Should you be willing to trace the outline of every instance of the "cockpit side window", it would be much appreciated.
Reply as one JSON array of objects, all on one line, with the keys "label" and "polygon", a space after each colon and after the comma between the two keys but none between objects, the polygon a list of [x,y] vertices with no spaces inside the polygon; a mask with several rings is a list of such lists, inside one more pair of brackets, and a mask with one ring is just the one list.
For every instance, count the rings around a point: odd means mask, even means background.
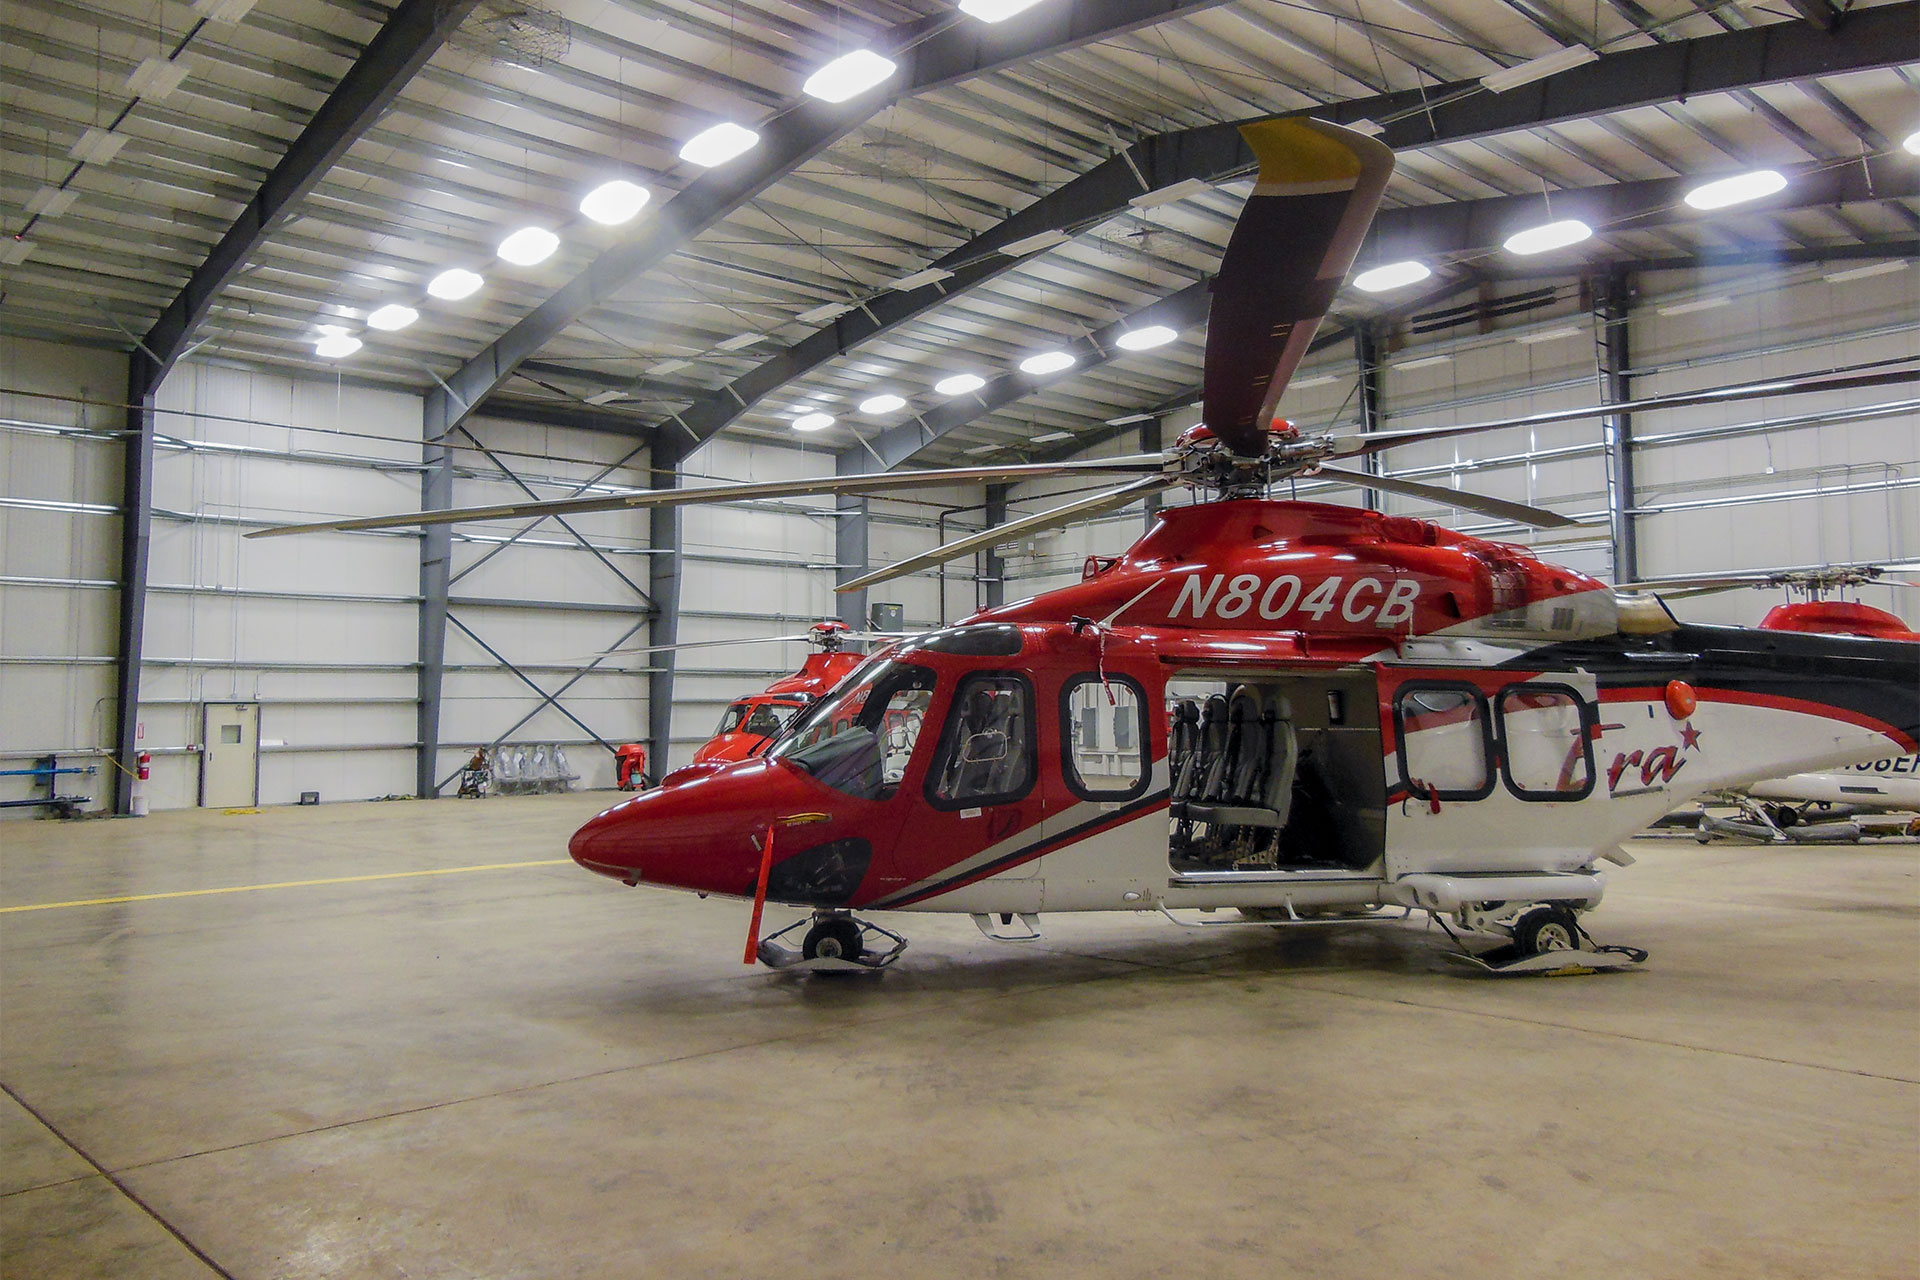
[{"label": "cockpit side window", "polygon": [[719,736],[737,731],[750,710],[749,704],[743,701],[732,704],[724,711],[714,736]]},{"label": "cockpit side window", "polygon": [[1034,786],[1036,751],[1032,688],[1026,678],[1018,674],[987,672],[968,675],[956,692],[926,784],[927,799],[937,808],[954,809],[1009,803],[1023,798]]},{"label": "cockpit side window", "polygon": [[1442,800],[1474,800],[1486,798],[1493,791],[1493,738],[1486,700],[1471,685],[1421,681],[1401,686],[1394,704],[1401,770],[1410,794],[1422,798],[1436,797]]},{"label": "cockpit side window", "polygon": [[936,684],[935,672],[925,667],[888,659],[830,697],[806,710],[792,732],[768,753],[801,768],[828,785],[861,799],[886,800],[894,795],[912,757]]}]

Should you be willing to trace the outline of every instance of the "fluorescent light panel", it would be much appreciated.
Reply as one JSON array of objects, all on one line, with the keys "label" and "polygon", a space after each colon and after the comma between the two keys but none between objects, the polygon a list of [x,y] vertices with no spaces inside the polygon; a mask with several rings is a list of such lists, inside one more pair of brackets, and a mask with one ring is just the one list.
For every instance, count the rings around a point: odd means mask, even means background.
[{"label": "fluorescent light panel", "polygon": [[460,268],[454,268],[439,274],[427,285],[427,291],[430,295],[444,300],[457,301],[469,297],[483,286],[484,280],[479,274]]},{"label": "fluorescent light panel", "polygon": [[1578,220],[1561,220],[1526,229],[1508,238],[1504,245],[1507,251],[1524,256],[1545,252],[1579,243],[1591,237],[1592,231],[1588,225]]},{"label": "fluorescent light panel", "polygon": [[870,50],[862,49],[851,52],[833,60],[809,77],[803,85],[803,93],[832,104],[842,103],[878,85],[893,75],[897,68],[893,61]]},{"label": "fluorescent light panel", "polygon": [[1523,345],[1532,345],[1577,336],[1584,331],[1577,326],[1563,326],[1540,332],[1522,334],[1515,339],[1516,343]]},{"label": "fluorescent light panel", "polygon": [[1075,438],[1074,433],[1066,430],[1057,430],[1038,435],[1032,438],[1033,443],[1048,443]]},{"label": "fluorescent light panel", "polygon": [[585,403],[597,407],[601,407],[613,402],[624,398],[626,394],[623,390],[615,389],[606,389],[595,393],[585,398]]},{"label": "fluorescent light panel", "polygon": [[239,22],[254,6],[256,0],[194,0],[193,11],[210,22],[231,25]]},{"label": "fluorescent light panel", "polygon": [[35,242],[14,237],[0,238],[0,264],[13,265],[24,261],[35,249]]},{"label": "fluorescent light panel", "polygon": [[387,304],[376,309],[367,316],[367,324],[372,328],[385,331],[396,331],[407,327],[417,321],[418,313],[416,309],[400,304]]},{"label": "fluorescent light panel", "polygon": [[743,333],[716,343],[716,349],[729,352],[741,350],[763,340],[765,335],[758,333]]},{"label": "fluorescent light panel", "polygon": [[820,324],[844,314],[853,309],[852,304],[835,302],[824,304],[798,314],[795,319],[802,324]]},{"label": "fluorescent light panel", "polygon": [[1000,252],[1008,256],[1020,257],[1044,250],[1069,241],[1072,237],[1062,231],[1055,229],[1041,232],[1002,246]]},{"label": "fluorescent light panel", "polygon": [[646,187],[621,179],[615,179],[597,187],[583,198],[579,206],[581,213],[596,223],[610,226],[621,225],[635,217],[650,200],[652,194]]},{"label": "fluorescent light panel", "polygon": [[1365,292],[1378,293],[1398,288],[1427,279],[1433,272],[1422,263],[1409,260],[1380,265],[1353,277],[1353,286]]},{"label": "fluorescent light panel", "polygon": [[97,164],[108,164],[126,143],[128,137],[102,128],[94,127],[86,130],[69,150],[68,155],[72,158],[86,163]]},{"label": "fluorescent light panel", "polygon": [[1043,376],[1064,371],[1074,366],[1078,360],[1071,353],[1061,350],[1037,354],[1022,361],[1019,366],[1021,372],[1035,376]]},{"label": "fluorescent light panel", "polygon": [[997,23],[1018,15],[1037,4],[1040,0],[962,0],[958,6],[960,11],[980,21],[991,24]]},{"label": "fluorescent light panel", "polygon": [[1151,421],[1155,415],[1142,412],[1118,417],[1104,421],[1106,426],[1122,426]]},{"label": "fluorescent light panel", "polygon": [[907,291],[948,279],[953,275],[952,271],[936,267],[929,267],[895,280],[889,287],[898,291]]},{"label": "fluorescent light panel", "polygon": [[950,397],[964,394],[978,390],[986,385],[985,380],[976,374],[964,373],[950,376],[937,382],[934,388],[937,394]]},{"label": "fluorescent light panel", "polygon": [[1690,190],[1684,197],[1685,204],[1699,210],[1714,210],[1744,203],[1778,193],[1787,186],[1786,178],[1775,170],[1758,170],[1709,182]]},{"label": "fluorescent light panel", "polygon": [[25,204],[24,210],[28,215],[50,217],[56,217],[65,212],[75,202],[78,193],[71,189],[63,189],[47,184],[35,191]]},{"label": "fluorescent light panel", "polygon": [[502,240],[497,249],[497,256],[513,265],[524,266],[536,265],[551,257],[560,245],[558,236],[543,227],[529,226],[515,231]]},{"label": "fluorescent light panel", "polygon": [[185,58],[170,59],[153,55],[143,60],[129,76],[126,87],[131,95],[152,101],[163,100],[177,89],[188,73],[189,67]]},{"label": "fluorescent light panel", "polygon": [[1732,298],[1723,296],[1665,305],[1657,307],[1657,313],[1662,316],[1679,316],[1718,308],[1730,305]]},{"label": "fluorescent light panel", "polygon": [[645,371],[649,375],[662,376],[688,367],[692,361],[681,358],[670,358],[648,367]]},{"label": "fluorescent light panel", "polygon": [[1169,204],[1212,190],[1212,185],[1203,179],[1188,179],[1181,182],[1131,198],[1128,204],[1135,209],[1143,211]]},{"label": "fluorescent light panel", "polygon": [[1824,279],[1829,283],[1843,283],[1894,272],[1907,270],[1907,261],[1899,260],[1891,260],[1843,270],[1825,274]]},{"label": "fluorescent light panel", "polygon": [[725,122],[715,125],[697,135],[684,144],[679,153],[682,159],[702,167],[714,167],[743,154],[758,144],[759,136],[757,132],[731,122]]},{"label": "fluorescent light panel", "polygon": [[1390,367],[1396,370],[1408,371],[1437,366],[1450,363],[1453,358],[1448,355],[1438,354],[1411,359],[1406,361],[1394,363]]},{"label": "fluorescent light panel", "polygon": [[1178,338],[1178,332],[1166,325],[1150,325],[1142,328],[1131,330],[1116,338],[1116,345],[1123,350],[1133,352],[1149,350],[1169,344]]},{"label": "fluorescent light panel", "polygon": [[1598,54],[1585,45],[1573,45],[1482,77],[1480,82],[1489,92],[1500,93],[1545,79],[1551,76],[1598,60]]}]

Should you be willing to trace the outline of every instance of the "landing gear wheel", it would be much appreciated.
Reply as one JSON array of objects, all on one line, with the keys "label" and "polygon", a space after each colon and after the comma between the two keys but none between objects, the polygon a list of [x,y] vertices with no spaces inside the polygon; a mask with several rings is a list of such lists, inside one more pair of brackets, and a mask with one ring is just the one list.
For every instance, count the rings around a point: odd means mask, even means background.
[{"label": "landing gear wheel", "polygon": [[1551,904],[1530,909],[1516,921],[1513,927],[1514,944],[1522,956],[1532,956],[1560,950],[1579,949],[1580,933],[1574,911],[1561,904]]},{"label": "landing gear wheel", "polygon": [[852,961],[860,958],[863,949],[861,925],[849,917],[830,917],[814,923],[805,936],[802,951],[804,959],[834,958]]}]

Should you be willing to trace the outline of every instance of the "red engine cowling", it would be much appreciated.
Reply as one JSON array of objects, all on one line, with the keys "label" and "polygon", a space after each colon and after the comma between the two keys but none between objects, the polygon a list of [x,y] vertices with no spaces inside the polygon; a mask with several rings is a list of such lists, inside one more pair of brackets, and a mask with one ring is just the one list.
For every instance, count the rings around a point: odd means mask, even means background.
[{"label": "red engine cowling", "polygon": [[1920,633],[1910,629],[1901,618],[1887,611],[1857,602],[1835,601],[1814,601],[1779,605],[1770,610],[1760,625],[1762,629],[1856,636],[1869,638],[1920,641]]}]

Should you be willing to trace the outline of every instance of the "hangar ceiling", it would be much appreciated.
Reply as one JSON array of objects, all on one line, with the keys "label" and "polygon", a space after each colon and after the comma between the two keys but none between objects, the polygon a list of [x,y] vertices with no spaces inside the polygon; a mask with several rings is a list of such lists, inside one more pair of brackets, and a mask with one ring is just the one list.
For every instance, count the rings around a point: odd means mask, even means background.
[{"label": "hangar ceiling", "polygon": [[[154,352],[164,364],[185,353],[368,379],[430,392],[429,416],[450,424],[472,405],[657,438],[678,455],[718,431],[931,462],[1005,457],[1171,401],[1198,381],[1207,277],[1248,187],[1234,121],[1290,110],[1383,129],[1400,165],[1364,265],[1418,256],[1436,278],[1393,294],[1342,293],[1343,318],[1407,313],[1511,273],[1570,282],[1613,265],[1916,254],[1920,160],[1900,148],[1920,123],[1920,5],[1788,3],[1490,0],[1049,0],[993,25],[938,3],[664,0],[200,0],[196,3],[13,0],[0,24],[0,331]],[[1765,166],[1788,177],[1787,190],[1744,211],[1701,216],[1678,199],[1698,179]],[[835,106],[803,94],[801,83],[840,54],[879,49],[899,64],[891,80]],[[1589,220],[1593,239],[1544,259],[1513,259],[1500,240],[1549,212]],[[759,146],[706,170],[677,154],[696,133],[725,120],[758,130]],[[580,212],[582,196],[617,177],[652,193],[637,218],[605,227]],[[518,267],[495,256],[502,238],[529,225],[558,235],[551,257]],[[1495,93],[1481,78],[1566,49],[1567,70]],[[1024,356],[1064,345],[1081,354],[1077,369],[1042,379],[1013,371]],[[1152,319],[1182,335],[1151,352],[1115,349],[1118,334]],[[427,285],[453,267],[484,277],[471,297],[436,299]],[[396,305],[419,315],[399,331],[368,327],[369,314]],[[979,392],[941,396],[934,383],[963,372],[986,380]],[[338,359],[315,351],[328,335],[362,344]],[[836,422],[798,437],[793,420],[817,412]],[[886,392],[906,403],[864,415],[857,406]]]}]

